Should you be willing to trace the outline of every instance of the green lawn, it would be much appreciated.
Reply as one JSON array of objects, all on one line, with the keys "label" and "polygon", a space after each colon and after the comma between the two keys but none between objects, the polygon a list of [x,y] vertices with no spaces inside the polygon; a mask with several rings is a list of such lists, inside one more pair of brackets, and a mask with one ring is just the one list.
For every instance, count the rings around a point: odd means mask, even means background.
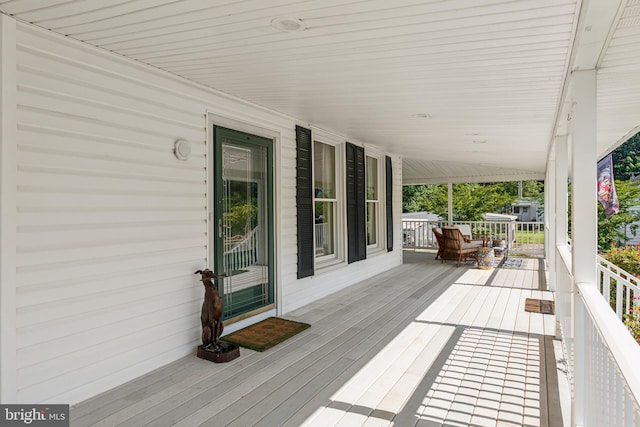
[{"label": "green lawn", "polygon": [[525,243],[544,244],[544,230],[537,231],[517,231],[517,242],[521,243]]}]

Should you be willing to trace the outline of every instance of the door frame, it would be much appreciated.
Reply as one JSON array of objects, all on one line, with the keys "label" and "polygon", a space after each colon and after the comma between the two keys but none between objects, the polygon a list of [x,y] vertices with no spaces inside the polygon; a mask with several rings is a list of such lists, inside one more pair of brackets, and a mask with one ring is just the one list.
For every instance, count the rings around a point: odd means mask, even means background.
[{"label": "door frame", "polygon": [[280,161],[281,151],[281,132],[278,130],[259,126],[244,120],[223,116],[207,111],[205,115],[206,136],[205,153],[207,157],[207,183],[206,187],[207,197],[207,266],[213,267],[215,248],[215,236],[217,232],[217,226],[214,213],[214,153],[214,126],[219,126],[273,140],[273,189],[272,193],[273,219],[273,254],[274,300],[275,308],[259,313],[251,313],[224,321],[226,325],[233,325],[225,329],[230,332],[242,328],[265,318],[282,314],[282,280],[281,276],[282,266],[280,254],[282,253],[281,242],[279,235],[282,228],[281,213],[281,206],[279,202],[279,197],[281,185]]},{"label": "door frame", "polygon": [[[273,140],[219,126],[214,126],[214,179],[212,183],[214,187],[214,222],[219,225],[217,232],[212,235],[214,251],[213,271],[217,274],[226,273],[223,269],[225,256],[224,251],[225,245],[223,235],[223,222],[224,174],[221,174],[223,167],[223,141],[228,138],[229,146],[252,150],[265,150],[265,156],[263,166],[263,180],[257,182],[259,198],[261,194],[264,199],[263,204],[259,202],[258,210],[263,220],[261,247],[265,252],[262,262],[266,259],[267,267],[267,300],[263,305],[224,319],[225,320],[247,317],[251,317],[253,313],[260,313],[266,311],[275,306],[275,277],[273,273],[273,268],[275,257],[275,248],[273,244],[274,224],[273,196],[274,192],[273,177]],[[226,301],[226,294],[219,288],[221,293]],[[216,141],[216,136],[220,136],[220,141]]]}]

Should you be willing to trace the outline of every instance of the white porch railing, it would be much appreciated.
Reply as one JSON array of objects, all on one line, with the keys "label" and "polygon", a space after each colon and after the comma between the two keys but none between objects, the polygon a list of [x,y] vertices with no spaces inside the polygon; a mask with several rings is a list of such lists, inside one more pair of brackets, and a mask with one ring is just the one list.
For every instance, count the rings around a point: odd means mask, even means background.
[{"label": "white porch railing", "polygon": [[[470,225],[473,237],[477,239],[485,238],[493,241],[498,240],[503,240],[507,243],[509,250],[523,253],[544,255],[544,222],[508,222],[486,221],[455,221],[452,225]],[[442,227],[447,225],[447,221],[409,220],[403,220],[403,247],[408,249],[431,248],[437,247],[437,243],[432,231],[433,227]]]},{"label": "white porch railing", "polygon": [[640,301],[636,300],[640,295],[639,279],[622,269],[599,256],[597,266],[599,282],[599,290],[605,299],[609,301],[611,306],[615,311],[619,319],[623,319],[623,315],[629,313],[631,308],[635,305],[640,305]]},{"label": "white porch railing", "polygon": [[247,234],[236,240],[233,239],[225,240],[224,255],[225,271],[231,272],[244,269],[257,262],[257,234],[258,226]]},{"label": "white porch railing", "polygon": [[[570,371],[573,382],[574,408],[573,425],[592,426],[640,426],[640,372],[635,364],[640,358],[640,348],[620,319],[625,298],[627,302],[637,287],[621,276],[627,276],[626,272],[598,257],[599,284],[574,283],[571,252],[568,246],[557,248],[557,273],[556,314],[561,326]],[[611,308],[610,301],[612,280],[616,286],[614,306],[616,311]]]}]

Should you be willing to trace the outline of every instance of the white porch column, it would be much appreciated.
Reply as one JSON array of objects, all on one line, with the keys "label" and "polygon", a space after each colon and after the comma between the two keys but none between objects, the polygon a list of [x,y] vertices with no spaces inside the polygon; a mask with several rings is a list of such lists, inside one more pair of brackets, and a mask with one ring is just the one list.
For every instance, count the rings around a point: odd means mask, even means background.
[{"label": "white porch column", "polygon": [[545,203],[544,215],[545,225],[545,255],[548,264],[549,280],[549,288],[552,292],[556,290],[556,204],[556,169],[555,160],[549,160],[547,164],[547,171],[544,185]]},{"label": "white porch column", "polygon": [[555,246],[566,246],[568,239],[568,140],[567,136],[561,136],[556,139],[555,148],[555,226]]},{"label": "white porch column", "polygon": [[574,72],[574,110],[572,122],[572,235],[573,273],[576,283],[596,284],[597,224],[597,173],[596,120],[596,70]]},{"label": "white porch column", "polygon": [[450,181],[448,184],[448,225],[451,226],[453,222],[453,185]]},{"label": "white porch column", "polygon": [[[597,211],[596,200],[597,185],[596,108],[596,70],[573,72],[574,105],[572,123],[572,164],[571,168],[572,186],[572,269],[575,284],[583,283],[595,286],[597,277],[596,267],[597,245]],[[575,339],[574,368],[574,386],[573,425],[584,425],[586,376],[591,374],[587,371],[586,334],[581,313],[582,299],[574,290],[575,303],[574,326]]]},{"label": "white porch column", "polygon": [[16,360],[16,206],[17,154],[16,85],[16,21],[8,16],[0,14],[0,403],[17,403]]}]

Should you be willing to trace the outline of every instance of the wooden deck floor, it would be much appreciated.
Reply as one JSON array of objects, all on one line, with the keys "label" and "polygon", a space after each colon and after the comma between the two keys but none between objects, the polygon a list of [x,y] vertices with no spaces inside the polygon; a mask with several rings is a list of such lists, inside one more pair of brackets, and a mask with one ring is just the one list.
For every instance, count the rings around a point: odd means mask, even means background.
[{"label": "wooden deck floor", "polygon": [[290,313],[283,317],[310,323],[311,328],[263,353],[242,349],[240,358],[226,364],[213,364],[190,356],[72,408],[70,425],[129,426],[281,426],[469,426],[523,425],[536,426],[561,425],[555,359],[553,355],[554,316],[524,312],[525,298],[553,299],[552,294],[541,290],[539,259],[526,259],[492,271],[435,262],[432,254],[406,252],[404,265]]}]

